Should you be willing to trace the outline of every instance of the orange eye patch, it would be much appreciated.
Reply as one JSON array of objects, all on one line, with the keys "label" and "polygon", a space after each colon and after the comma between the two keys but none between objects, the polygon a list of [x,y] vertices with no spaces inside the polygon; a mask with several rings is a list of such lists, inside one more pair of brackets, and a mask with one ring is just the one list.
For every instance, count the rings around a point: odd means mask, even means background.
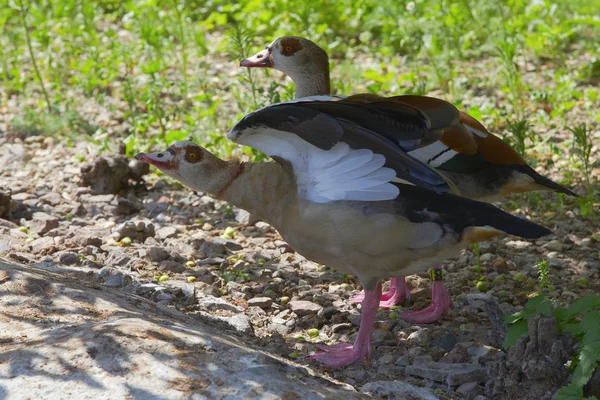
[{"label": "orange eye patch", "polygon": [[185,156],[185,160],[190,163],[196,163],[202,160],[202,153],[199,147],[187,147],[185,151],[186,151]]},{"label": "orange eye patch", "polygon": [[294,37],[289,37],[282,40],[281,41],[281,53],[285,56],[291,56],[304,48],[298,39]]}]

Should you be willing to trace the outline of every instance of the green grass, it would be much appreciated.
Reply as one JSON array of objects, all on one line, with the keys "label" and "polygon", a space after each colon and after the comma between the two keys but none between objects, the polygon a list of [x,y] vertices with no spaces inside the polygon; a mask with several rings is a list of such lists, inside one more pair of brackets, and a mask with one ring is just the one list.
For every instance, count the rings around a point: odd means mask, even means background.
[{"label": "green grass", "polygon": [[[51,0],[30,2],[5,0],[0,12],[0,104],[9,104],[7,115],[10,128],[20,134],[47,134],[76,141],[81,134],[94,143],[125,141],[128,153],[163,147],[166,143],[190,137],[225,157],[239,150],[223,136],[245,113],[270,103],[292,98],[293,86],[261,71],[238,68],[239,59],[254,53],[279,35],[294,34],[308,37],[326,48],[332,56],[333,91],[346,94],[369,91],[389,95],[406,93],[432,94],[454,102],[513,144],[534,165],[541,161],[561,164],[572,141],[556,140],[557,136],[573,137],[575,127],[586,122],[586,135],[597,144],[600,101],[597,85],[600,80],[600,48],[595,38],[600,37],[599,0],[520,1],[432,0],[413,1],[379,0],[322,2],[315,0],[293,2],[286,0],[232,2],[219,0],[197,1],[152,0],[102,1]],[[582,181],[591,192],[589,204],[593,207],[597,184],[587,180],[597,161],[593,155],[587,164],[577,155],[576,171],[566,178]]]}]

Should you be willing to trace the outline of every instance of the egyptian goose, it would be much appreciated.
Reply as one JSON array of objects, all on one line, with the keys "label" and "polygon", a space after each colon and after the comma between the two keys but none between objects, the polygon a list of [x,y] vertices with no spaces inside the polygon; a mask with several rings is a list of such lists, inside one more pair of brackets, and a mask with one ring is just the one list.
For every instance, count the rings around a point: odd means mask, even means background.
[{"label": "egyptian goose", "polygon": [[[451,189],[435,171],[401,151],[398,143],[372,131],[373,124],[359,125],[356,121],[373,112],[382,113],[378,127],[402,129],[413,140],[429,135],[432,122],[427,113],[394,99],[383,99],[366,108],[359,97],[342,100],[314,100],[274,104],[249,114],[234,126],[227,137],[237,143],[253,147],[272,157],[276,162],[243,162],[239,160],[223,161],[201,147],[189,141],[176,143],[163,152],[136,155],[137,159],[154,165],[168,175],[194,190],[208,193],[259,216],[274,227],[297,252],[308,258],[357,277],[365,289],[361,323],[355,343],[318,347],[326,352],[310,356],[328,367],[344,366],[369,357],[376,312],[382,295],[380,281],[388,277],[415,273],[454,254],[468,244],[503,234],[509,234],[536,239],[549,233],[546,228],[504,212],[495,206],[442,192]],[[439,193],[423,188],[419,184],[437,188]],[[417,184],[397,183],[396,179]],[[446,111],[454,108],[446,102]],[[448,118],[448,124],[458,122]]]},{"label": "egyptian goose", "polygon": [[[418,141],[414,147],[408,148],[401,144],[404,150],[419,160],[440,171],[458,187],[461,196],[484,201],[493,201],[510,194],[540,190],[552,190],[575,196],[570,190],[542,176],[530,167],[526,163],[512,148],[491,133],[478,121],[464,112],[457,114],[461,125],[452,131],[439,132],[439,136],[432,135],[426,140]],[[255,55],[242,61],[240,65],[244,67],[274,68],[288,75],[296,85],[296,98],[311,96],[328,96],[330,92],[329,66],[327,52],[311,41],[302,37],[286,36],[274,41],[263,50]],[[432,305],[420,311],[410,311],[402,313],[402,317],[415,323],[425,323],[434,322],[450,309],[451,302],[444,285],[441,267],[436,265],[431,272],[433,282]],[[393,305],[401,304],[410,294],[404,278],[400,277],[391,279],[389,290],[383,293],[381,307],[388,308]],[[413,96],[403,96],[403,101],[432,110],[437,107],[437,100],[429,97]],[[363,294],[353,297],[353,302],[360,302],[363,298]]]}]

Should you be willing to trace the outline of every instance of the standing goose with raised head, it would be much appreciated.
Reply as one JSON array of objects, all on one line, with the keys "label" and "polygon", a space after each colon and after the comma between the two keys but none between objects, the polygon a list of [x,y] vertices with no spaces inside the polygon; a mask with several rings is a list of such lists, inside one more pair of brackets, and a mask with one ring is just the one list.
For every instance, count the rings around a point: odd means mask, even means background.
[{"label": "standing goose with raised head", "polygon": [[[508,145],[490,132],[478,121],[464,112],[456,112],[457,124],[450,129],[436,130],[440,118],[444,118],[443,113],[436,113],[448,103],[434,98],[422,96],[396,96],[399,101],[418,107],[430,113],[433,134],[408,146],[400,142],[401,147],[412,156],[443,173],[458,189],[461,196],[483,201],[492,201],[514,193],[542,190],[552,190],[575,196],[570,190],[538,174]],[[285,36],[274,41],[259,53],[242,61],[240,65],[244,67],[274,68],[288,75],[296,85],[296,98],[330,95],[330,82],[328,56],[324,50],[308,39],[292,36]],[[444,285],[441,267],[437,264],[432,271],[432,304],[423,310],[403,312],[402,316],[408,320],[419,323],[434,322],[450,309],[451,302]],[[411,295],[403,276],[391,279],[389,291],[383,293],[381,307],[387,308],[398,304]],[[356,303],[363,300],[362,294],[352,298]],[[376,114],[372,122],[377,123]],[[366,102],[373,100],[367,97]]]},{"label": "standing goose with raised head", "polygon": [[[190,188],[213,195],[259,216],[272,225],[297,252],[310,259],[356,276],[365,289],[361,323],[354,344],[342,343],[332,346],[319,346],[324,352],[311,356],[327,367],[344,366],[369,357],[371,347],[371,338],[377,309],[381,299],[381,280],[388,277],[416,273],[454,254],[468,244],[503,234],[511,234],[527,238],[537,238],[550,233],[546,228],[508,214],[493,206],[444,192],[450,189],[444,178],[426,165],[406,154],[397,143],[371,130],[372,124],[359,124],[372,111],[387,114],[378,122],[392,132],[401,129],[413,140],[426,137],[430,132],[431,122],[422,110],[391,99],[383,99],[366,108],[359,97],[336,101],[318,100],[275,104],[249,114],[231,129],[227,137],[240,144],[250,146],[271,156],[276,162],[258,162],[223,161],[192,142],[176,143],[163,152],[137,155],[138,159],[152,164]],[[414,184],[396,183],[397,179]],[[421,186],[437,189],[437,193]]]}]

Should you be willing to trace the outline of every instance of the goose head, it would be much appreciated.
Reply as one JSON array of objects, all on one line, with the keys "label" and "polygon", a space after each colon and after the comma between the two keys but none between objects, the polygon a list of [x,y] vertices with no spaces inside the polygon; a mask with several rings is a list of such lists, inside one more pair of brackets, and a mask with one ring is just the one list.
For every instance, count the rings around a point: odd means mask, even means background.
[{"label": "goose head", "polygon": [[270,44],[263,50],[254,55],[240,62],[240,66],[251,68],[273,68],[289,76],[296,85],[296,98],[330,94],[329,62],[327,53],[312,41],[301,37],[291,36],[285,36],[277,39]]}]

